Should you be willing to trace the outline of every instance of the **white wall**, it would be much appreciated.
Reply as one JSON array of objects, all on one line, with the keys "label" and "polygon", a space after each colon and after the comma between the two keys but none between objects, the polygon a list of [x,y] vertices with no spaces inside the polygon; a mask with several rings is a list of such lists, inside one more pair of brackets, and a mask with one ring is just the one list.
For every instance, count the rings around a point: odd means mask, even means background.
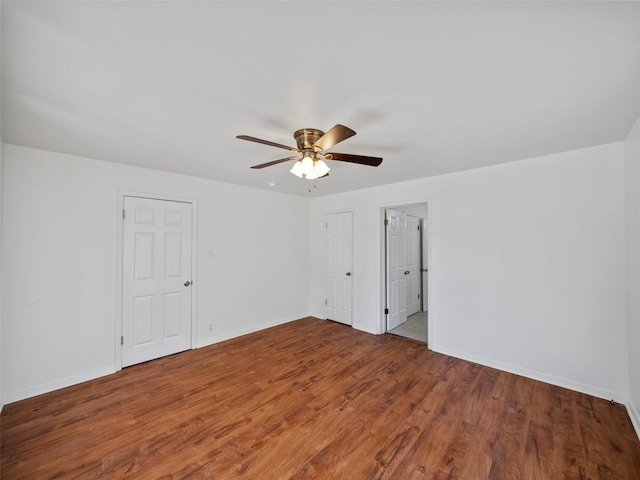
[{"label": "white wall", "polygon": [[628,269],[627,273],[628,291],[627,302],[629,325],[628,343],[629,355],[629,380],[630,400],[628,409],[636,431],[640,437],[640,117],[624,141],[625,168],[625,177],[627,236],[627,259]]},{"label": "white wall", "polygon": [[[116,335],[116,243],[118,190],[124,190],[197,199],[197,278],[193,281],[197,294],[197,342],[200,346],[308,315],[309,295],[309,203],[308,199],[212,181],[15,146],[5,145],[4,214],[2,273],[13,281],[3,283],[2,326],[3,399],[6,403],[112,372],[118,367],[115,363]],[[209,247],[215,250],[214,258],[206,257]],[[215,325],[212,333],[208,331],[208,323]]]},{"label": "white wall", "polygon": [[[616,143],[474,170],[320,198],[311,200],[311,250],[322,249],[322,221],[327,211],[354,210],[353,327],[381,333],[381,240],[380,207],[392,204],[407,204],[428,201],[430,226],[429,321],[432,326],[431,349],[607,398],[625,401],[628,397],[627,325],[625,299],[626,276],[623,159],[623,144]],[[312,257],[311,310],[315,316],[323,316],[324,283],[322,257]]]},{"label": "white wall", "polygon": [[3,398],[2,365],[2,303],[2,283],[3,278],[2,273],[2,259],[3,255],[2,242],[3,208],[3,196],[4,174],[4,143],[0,134],[0,411],[1,413],[4,403],[2,399]]},{"label": "white wall", "polygon": [[[2,131],[1,120],[0,123],[0,412],[1,412],[4,404],[2,398],[3,398],[2,367],[2,270],[1,266],[2,252],[2,216],[3,188],[4,176],[3,172],[4,166],[4,142],[2,136]],[[0,120],[2,116],[1,111],[1,104],[0,107]],[[2,76],[0,67],[0,80]],[[0,92],[2,91],[0,81]],[[0,52],[2,51],[1,44],[0,46]],[[2,37],[0,28],[0,38]],[[0,25],[2,23],[0,17]],[[0,60],[0,66],[2,63]]]},{"label": "white wall", "polygon": [[4,405],[3,396],[2,365],[2,307],[3,303],[2,298],[2,285],[3,281],[2,268],[2,264],[3,250],[2,246],[3,206],[4,184],[4,142],[0,134],[0,413]]}]

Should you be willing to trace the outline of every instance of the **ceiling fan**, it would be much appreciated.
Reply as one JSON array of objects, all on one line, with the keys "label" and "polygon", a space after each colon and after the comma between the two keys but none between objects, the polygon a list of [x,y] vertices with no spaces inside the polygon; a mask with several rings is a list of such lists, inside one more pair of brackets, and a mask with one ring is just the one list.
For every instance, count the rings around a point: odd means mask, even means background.
[{"label": "ceiling fan", "polygon": [[250,168],[259,169],[292,160],[297,160],[290,172],[299,177],[314,180],[328,175],[330,169],[323,160],[340,161],[378,167],[382,162],[383,158],[332,152],[325,152],[330,148],[356,134],[354,130],[342,125],[338,124],[325,133],[317,129],[307,128],[298,130],[293,134],[297,144],[297,148],[292,147],[246,135],[238,135],[236,138],[272,146],[288,150],[294,154],[288,157],[253,166]]}]

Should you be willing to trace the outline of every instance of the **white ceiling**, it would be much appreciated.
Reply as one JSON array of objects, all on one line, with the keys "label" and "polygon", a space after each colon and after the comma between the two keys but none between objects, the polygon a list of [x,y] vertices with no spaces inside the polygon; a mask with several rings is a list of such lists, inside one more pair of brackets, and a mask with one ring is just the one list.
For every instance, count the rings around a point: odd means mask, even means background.
[{"label": "white ceiling", "polygon": [[[279,183],[273,190],[304,196],[324,195],[478,167],[622,140],[640,115],[640,2],[611,2],[329,2],[48,2],[2,1],[2,136],[9,143],[268,189],[270,180]],[[235,139],[240,133],[294,146],[293,131],[307,126],[327,130],[339,122],[359,133],[331,150],[385,157],[380,168],[333,162],[331,176],[317,181],[317,189],[308,193],[308,183],[289,174],[290,162],[255,171],[248,167],[287,156],[287,151]]]}]

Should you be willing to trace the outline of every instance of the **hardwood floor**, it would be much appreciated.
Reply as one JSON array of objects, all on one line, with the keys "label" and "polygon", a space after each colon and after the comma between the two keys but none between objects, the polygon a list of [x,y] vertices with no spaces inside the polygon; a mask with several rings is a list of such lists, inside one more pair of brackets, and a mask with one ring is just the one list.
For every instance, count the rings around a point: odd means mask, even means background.
[{"label": "hardwood floor", "polygon": [[393,335],[373,336],[336,323],[308,318],[208,347],[138,365],[109,376],[5,406],[1,418],[2,479],[180,479],[413,479],[640,479],[640,444],[624,407],[589,396],[428,351],[423,343]]}]

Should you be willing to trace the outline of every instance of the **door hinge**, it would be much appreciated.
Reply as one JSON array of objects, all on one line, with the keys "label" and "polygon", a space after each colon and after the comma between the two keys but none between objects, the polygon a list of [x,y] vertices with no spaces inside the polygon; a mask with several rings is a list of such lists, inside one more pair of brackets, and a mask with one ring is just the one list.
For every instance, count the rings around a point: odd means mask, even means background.
[{"label": "door hinge", "polygon": [[418,299],[420,299],[420,294],[418,294]]},{"label": "door hinge", "polygon": [[324,301],[325,306],[326,305],[328,305],[328,301],[326,298]]},{"label": "door hinge", "polygon": [[385,308],[384,313],[386,315],[390,314],[389,313],[389,309],[387,308]]},{"label": "door hinge", "polygon": [[417,229],[419,232],[420,228],[420,225],[417,225]]},{"label": "door hinge", "polygon": [[120,340],[120,344],[123,345],[124,343],[124,336],[121,336]]},{"label": "door hinge", "polygon": [[126,218],[126,211],[124,208],[122,211],[122,217],[123,219]]},{"label": "door hinge", "polygon": [[325,229],[328,229],[328,224],[329,223],[325,222]]},{"label": "door hinge", "polygon": [[388,226],[389,222],[388,219],[385,219],[384,221],[384,225],[387,226]]}]

